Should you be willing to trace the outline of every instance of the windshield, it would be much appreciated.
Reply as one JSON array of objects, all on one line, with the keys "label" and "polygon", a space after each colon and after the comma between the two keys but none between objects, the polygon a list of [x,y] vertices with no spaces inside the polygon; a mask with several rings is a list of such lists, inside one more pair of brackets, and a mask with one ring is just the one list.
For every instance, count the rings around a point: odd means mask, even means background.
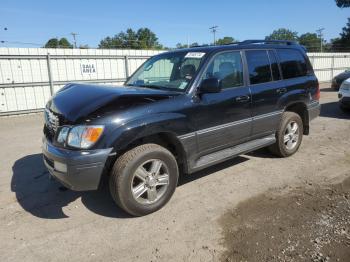
[{"label": "windshield", "polygon": [[126,83],[127,86],[138,86],[158,89],[162,89],[178,91],[185,91],[191,81],[197,72],[200,64],[205,54],[202,52],[171,52],[153,57],[146,61]]}]

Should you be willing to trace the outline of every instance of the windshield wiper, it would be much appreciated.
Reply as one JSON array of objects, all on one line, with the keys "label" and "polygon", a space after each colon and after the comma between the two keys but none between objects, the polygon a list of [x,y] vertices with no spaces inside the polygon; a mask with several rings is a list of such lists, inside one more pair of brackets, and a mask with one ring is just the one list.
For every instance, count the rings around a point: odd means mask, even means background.
[{"label": "windshield wiper", "polygon": [[149,88],[154,89],[158,89],[163,90],[167,88],[165,87],[164,87],[156,85],[138,85],[141,87]]}]

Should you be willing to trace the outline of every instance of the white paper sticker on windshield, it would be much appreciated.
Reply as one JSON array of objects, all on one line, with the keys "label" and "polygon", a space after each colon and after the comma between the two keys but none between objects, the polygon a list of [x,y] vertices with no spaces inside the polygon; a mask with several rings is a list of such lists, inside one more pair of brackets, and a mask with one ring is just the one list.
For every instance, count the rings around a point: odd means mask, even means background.
[{"label": "white paper sticker on windshield", "polygon": [[186,54],[185,57],[186,58],[201,58],[206,54],[203,52],[190,52]]}]

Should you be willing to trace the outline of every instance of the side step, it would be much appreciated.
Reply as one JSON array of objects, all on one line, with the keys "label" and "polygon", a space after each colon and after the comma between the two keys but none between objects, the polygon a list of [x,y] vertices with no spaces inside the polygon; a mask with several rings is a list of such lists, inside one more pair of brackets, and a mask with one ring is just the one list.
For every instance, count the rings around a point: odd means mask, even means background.
[{"label": "side step", "polygon": [[193,172],[224,161],[237,156],[243,154],[274,144],[276,142],[275,133],[266,137],[254,140],[238,145],[228,148],[200,157],[196,162],[192,170]]}]

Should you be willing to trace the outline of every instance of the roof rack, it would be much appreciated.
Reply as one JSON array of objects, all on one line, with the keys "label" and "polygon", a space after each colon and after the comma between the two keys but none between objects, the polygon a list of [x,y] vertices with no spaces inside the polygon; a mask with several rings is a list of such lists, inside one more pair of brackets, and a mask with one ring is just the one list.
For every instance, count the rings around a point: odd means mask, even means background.
[{"label": "roof rack", "polygon": [[246,40],[238,43],[241,44],[280,44],[293,45],[297,45],[297,42],[288,40]]},{"label": "roof rack", "polygon": [[[243,40],[245,41],[237,42],[233,42],[221,45],[239,45],[256,44],[276,44],[293,45],[297,45],[299,44],[295,41],[287,40]],[[188,47],[190,48],[203,47],[207,47],[216,46],[212,44],[206,44],[204,45],[199,45]]]}]

